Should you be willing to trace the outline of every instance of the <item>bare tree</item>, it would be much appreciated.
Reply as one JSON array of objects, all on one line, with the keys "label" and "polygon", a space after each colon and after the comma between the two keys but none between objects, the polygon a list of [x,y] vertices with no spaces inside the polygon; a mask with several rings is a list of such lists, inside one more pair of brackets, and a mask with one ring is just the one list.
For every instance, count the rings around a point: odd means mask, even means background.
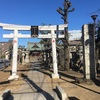
[{"label": "bare tree", "polygon": [[[69,65],[70,61],[69,50],[69,39],[68,32],[68,28],[69,27],[65,28],[64,32],[65,36],[64,40],[63,38],[62,40],[64,44],[64,68],[65,70],[69,71],[70,67]],[[74,11],[74,9],[73,7],[70,11],[69,9],[71,6],[71,2],[68,1],[70,0],[64,0],[64,6],[63,4],[64,8],[63,10],[60,6],[57,10],[57,12],[63,16],[61,17],[64,21],[64,24],[68,24],[68,13]]]}]

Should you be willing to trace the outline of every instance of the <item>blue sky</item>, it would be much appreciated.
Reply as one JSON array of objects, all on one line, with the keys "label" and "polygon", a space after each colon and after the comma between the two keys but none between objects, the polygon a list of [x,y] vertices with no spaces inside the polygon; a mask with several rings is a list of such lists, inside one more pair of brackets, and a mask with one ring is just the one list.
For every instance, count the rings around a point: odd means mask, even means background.
[{"label": "blue sky", "polygon": [[[54,25],[59,24],[63,24],[63,20],[61,19],[61,15],[56,11],[58,7],[62,7],[63,9],[63,4],[64,0],[0,0],[0,22],[5,23],[15,24],[26,25],[42,25],[42,23],[48,24],[52,24]],[[83,24],[91,23],[94,21],[91,18],[91,13],[97,11],[99,8],[100,10],[100,0],[70,0],[72,4],[71,8],[75,8],[75,11],[70,13],[69,12],[68,19],[68,23],[69,21],[68,27],[69,25],[69,30],[80,30]],[[24,45],[26,45],[28,41],[32,41],[33,42],[38,41],[38,39],[19,39],[19,44]],[[3,31],[0,27],[0,41],[7,41],[7,39],[3,39],[3,34],[6,33],[10,33]],[[98,19],[100,19],[100,12],[96,13],[93,14],[99,14]]]}]

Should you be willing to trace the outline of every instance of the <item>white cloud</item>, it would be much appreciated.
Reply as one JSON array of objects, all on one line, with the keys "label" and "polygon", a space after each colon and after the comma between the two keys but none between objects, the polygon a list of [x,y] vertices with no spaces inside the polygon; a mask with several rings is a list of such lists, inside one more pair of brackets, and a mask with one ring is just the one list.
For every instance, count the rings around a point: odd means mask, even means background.
[{"label": "white cloud", "polygon": [[82,35],[82,34],[81,30],[69,30],[69,40],[80,39]]}]

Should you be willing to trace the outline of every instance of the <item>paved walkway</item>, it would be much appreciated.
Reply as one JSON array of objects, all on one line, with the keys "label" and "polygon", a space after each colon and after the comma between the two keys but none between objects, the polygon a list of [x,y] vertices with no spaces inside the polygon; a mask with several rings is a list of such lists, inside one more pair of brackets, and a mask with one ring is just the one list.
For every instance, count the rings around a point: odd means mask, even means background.
[{"label": "paved walkway", "polygon": [[21,87],[21,88],[13,93],[12,92],[12,96],[7,100],[59,100],[57,96],[56,92],[53,91],[52,83],[50,82],[51,80],[48,81],[48,77],[50,77],[36,70],[32,70],[30,71],[29,71],[27,76],[23,74],[22,75],[22,76],[25,81],[25,82]]}]

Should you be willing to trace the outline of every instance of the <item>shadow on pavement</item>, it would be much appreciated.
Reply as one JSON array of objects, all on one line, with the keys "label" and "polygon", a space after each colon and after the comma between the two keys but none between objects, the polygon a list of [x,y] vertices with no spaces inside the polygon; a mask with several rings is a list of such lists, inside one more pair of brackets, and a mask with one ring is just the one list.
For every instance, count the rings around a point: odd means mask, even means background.
[{"label": "shadow on pavement", "polygon": [[[11,93],[12,92],[8,90],[8,91],[5,92],[2,96],[2,100],[14,100],[14,98]],[[1,100],[1,99],[0,98],[0,100]]]},{"label": "shadow on pavement", "polygon": [[73,76],[60,72],[59,73],[60,75],[71,79],[76,80],[77,77]]},{"label": "shadow on pavement", "polygon": [[43,90],[38,86],[31,80],[29,79],[27,75],[21,74],[21,78],[22,76],[24,80],[29,84],[34,87],[37,91],[37,93],[41,93],[45,98],[47,100],[54,100],[54,99],[50,94]]},{"label": "shadow on pavement", "polygon": [[[59,72],[60,76],[61,74],[60,79],[61,79],[65,81],[80,87],[93,92],[99,94],[100,94],[100,92],[98,92],[94,90],[88,88],[84,86],[81,86],[78,82],[77,84],[76,80],[78,77],[73,76],[66,74],[62,72]],[[93,82],[98,86],[100,86],[100,81],[98,80],[94,80]],[[62,76],[66,77],[73,80],[74,81],[68,81],[67,79],[63,78],[62,77]],[[49,75],[51,74],[49,74],[46,72],[47,73],[43,72],[44,74]],[[77,99],[70,99],[73,100],[79,100]],[[48,71],[52,72],[54,71],[50,70]]]},{"label": "shadow on pavement", "polygon": [[4,82],[0,82],[0,85],[7,84],[11,82],[9,81],[2,81]]},{"label": "shadow on pavement", "polygon": [[[87,80],[82,77],[80,78],[73,76],[69,75],[59,71],[59,73],[60,75],[68,78],[71,79],[75,80],[76,84],[77,82],[78,84],[77,79],[81,80],[80,81],[79,83],[85,83],[86,81],[84,80]],[[94,82],[94,84],[100,87],[100,80],[98,79],[94,79],[96,80],[91,80],[89,81]]]},{"label": "shadow on pavement", "polygon": [[14,98],[11,94],[8,99],[5,100],[14,100]]},{"label": "shadow on pavement", "polygon": [[69,81],[62,78],[61,79],[63,80],[70,83],[80,87],[84,89],[88,90],[95,93],[100,94],[100,92],[98,92],[96,91],[83,86],[82,86],[74,81]]},{"label": "shadow on pavement", "polygon": [[41,70],[35,70],[38,71],[51,77],[51,73]]},{"label": "shadow on pavement", "polygon": [[100,87],[100,80],[96,79],[92,81],[96,84],[94,85],[96,85]]},{"label": "shadow on pavement", "polygon": [[69,97],[69,100],[81,100],[75,97]]}]

